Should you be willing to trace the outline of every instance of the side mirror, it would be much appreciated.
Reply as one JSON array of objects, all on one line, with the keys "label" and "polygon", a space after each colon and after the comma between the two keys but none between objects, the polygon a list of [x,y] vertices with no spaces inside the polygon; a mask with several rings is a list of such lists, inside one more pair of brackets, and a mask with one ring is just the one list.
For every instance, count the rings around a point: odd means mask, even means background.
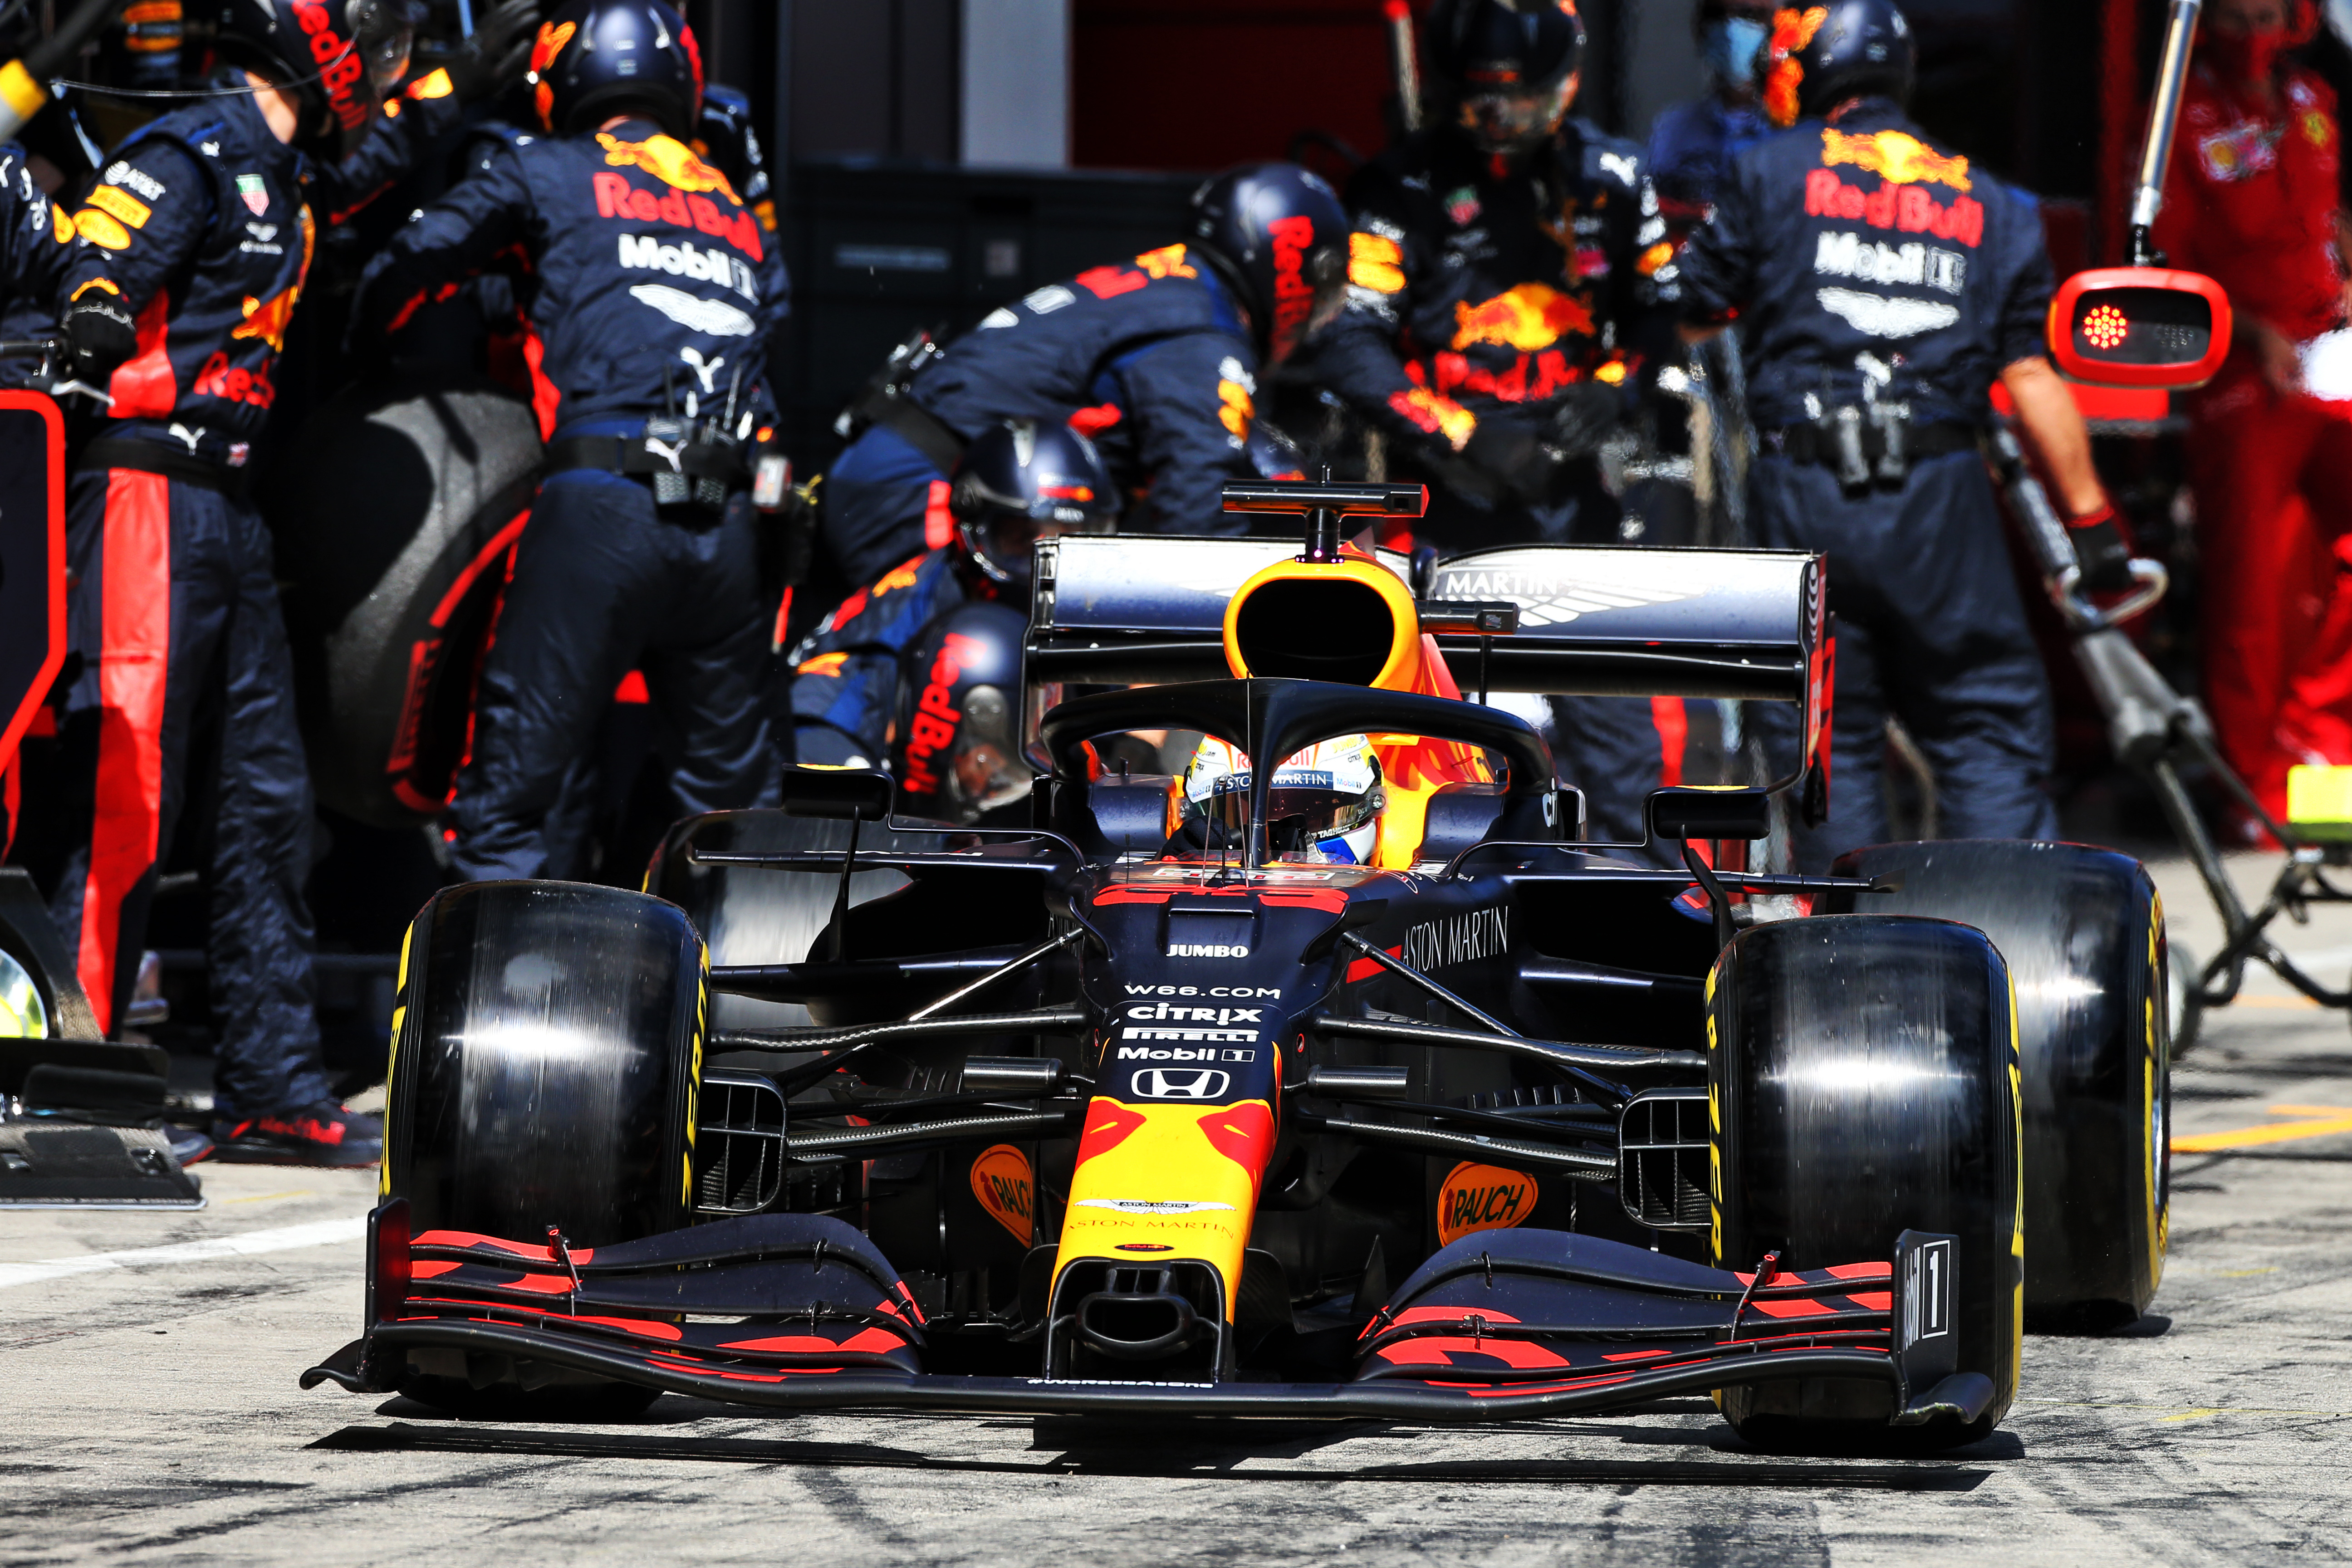
[{"label": "side mirror", "polygon": [[896,789],[891,776],[882,770],[813,765],[786,765],[782,770],[782,805],[788,816],[878,821],[889,816]]},{"label": "side mirror", "polygon": [[1675,786],[1654,792],[1647,802],[1652,835],[1660,841],[1700,839],[1754,840],[1769,837],[1771,828],[1770,791],[1754,786]]},{"label": "side mirror", "polygon": [[2053,294],[2047,322],[2048,344],[2059,370],[2075,381],[2113,387],[2189,389],[2206,384],[2220,369],[2231,346],[2232,317],[2227,294],[2215,280],[2199,274],[2155,268],[2113,268],[2085,271],[2067,279]]}]

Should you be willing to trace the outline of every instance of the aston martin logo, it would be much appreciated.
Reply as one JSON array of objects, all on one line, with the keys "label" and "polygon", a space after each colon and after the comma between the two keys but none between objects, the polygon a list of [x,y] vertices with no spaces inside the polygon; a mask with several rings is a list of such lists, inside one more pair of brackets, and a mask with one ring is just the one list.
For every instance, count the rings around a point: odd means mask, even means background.
[{"label": "aston martin logo", "polygon": [[1440,572],[1434,596],[1441,600],[1509,600],[1521,605],[1521,626],[1532,629],[1565,625],[1583,616],[1612,610],[1674,603],[1698,596],[1703,589],[1665,587],[1653,582],[1580,573],[1571,577],[1558,573],[1492,568]]}]

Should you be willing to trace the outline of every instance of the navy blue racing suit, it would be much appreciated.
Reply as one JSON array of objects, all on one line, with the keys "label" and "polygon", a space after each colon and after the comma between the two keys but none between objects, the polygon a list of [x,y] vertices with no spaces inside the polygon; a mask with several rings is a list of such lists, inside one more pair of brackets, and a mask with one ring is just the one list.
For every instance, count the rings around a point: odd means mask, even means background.
[{"label": "navy blue racing suit", "polygon": [[[1826,828],[1800,837],[1800,862],[1817,871],[1842,851],[1884,839],[1885,717],[1898,715],[1931,763],[1947,837],[2051,838],[2058,825],[2046,787],[2053,736],[2047,683],[2017,592],[1990,479],[1975,447],[1994,378],[2010,364],[2040,356],[2053,277],[2035,202],[1922,135],[1891,101],[1871,99],[1828,123],[1806,121],[1745,152],[1683,256],[1688,320],[1706,327],[1736,322],[1748,369],[1748,395],[1762,447],[1750,467],[1749,515],[1759,545],[1826,552],[1837,641],[1831,814]],[[1821,426],[1838,408],[1908,407],[1906,476],[1855,485],[1843,482]],[[1761,704],[1759,727],[1781,770],[1794,766],[1797,731],[1790,705]]]},{"label": "navy blue racing suit", "polygon": [[1669,223],[1685,215],[1692,221],[1701,221],[1738,153],[1772,133],[1772,128],[1758,109],[1729,106],[1713,95],[1662,110],[1652,130],[1646,155],[1650,173]]},{"label": "navy blue racing suit", "polygon": [[[247,494],[249,456],[276,395],[272,374],[308,270],[320,212],[344,216],[392,183],[458,112],[445,73],[436,72],[375,117],[358,152],[341,163],[315,163],[277,138],[249,95],[213,99],[152,121],[120,146],[79,210],[63,288],[68,300],[97,289],[116,297],[137,321],[139,353],[112,373],[110,416],[80,453],[68,491],[71,678],[65,689],[56,803],[63,816],[51,908],[103,1028],[117,1026],[135,980],[149,905],[187,799],[213,796],[208,952],[216,1026],[215,1114],[229,1121],[312,1109],[331,1099],[320,1052],[311,967],[312,926],[302,892],[311,857],[312,805],[267,531]],[[217,728],[218,777],[191,780],[191,747]]]},{"label": "navy blue racing suit", "polygon": [[[1316,347],[1316,373],[1387,439],[1391,477],[1425,479],[1431,485],[1430,515],[1417,531],[1448,552],[1514,543],[1619,543],[1621,510],[1589,452],[1559,464],[1531,482],[1481,468],[1489,443],[1524,462],[1564,398],[1620,399],[1613,418],[1631,409],[1633,384],[1671,347],[1675,279],[1673,255],[1636,146],[1570,121],[1547,147],[1522,162],[1498,163],[1449,126],[1412,137],[1359,171],[1347,191],[1353,219],[1347,310]],[[1664,753],[1647,699],[1559,698],[1557,749],[1566,774],[1585,790],[1595,835],[1614,843],[1643,839],[1641,802],[1664,781]]]},{"label": "navy blue racing suit", "polygon": [[482,144],[470,174],[396,235],[362,277],[353,311],[353,335],[395,331],[423,304],[496,264],[523,263],[536,400],[554,459],[525,528],[478,689],[473,748],[453,805],[455,868],[467,879],[541,877],[548,863],[547,820],[624,675],[642,668],[653,699],[682,733],[672,788],[688,813],[772,803],[778,762],[767,706],[770,618],[761,607],[756,519],[741,475],[729,476],[724,506],[657,505],[647,477],[594,466],[566,466],[562,454],[582,442],[665,451],[646,423],[674,405],[688,418],[728,418],[740,437],[765,410],[764,347],[788,307],[788,282],[763,229],[720,174],[649,121],[632,120],[606,131],[560,139],[508,132]]},{"label": "navy blue racing suit", "polygon": [[31,178],[25,150],[16,142],[0,143],[0,340],[20,341],[54,332],[75,237],[73,223],[62,207],[54,205]]},{"label": "navy blue racing suit", "polygon": [[[1092,438],[1114,478],[1128,492],[1147,492],[1122,525],[1134,531],[1199,534],[1240,533],[1242,521],[1221,512],[1223,482],[1252,476],[1245,440],[1254,412],[1259,356],[1227,287],[1208,263],[1178,244],[1049,285],[994,311],[914,378],[910,400],[960,445],[998,422],[1020,419],[1069,423]],[[899,561],[946,542],[945,464],[886,422],[867,427],[833,464],[823,486],[824,541],[847,582],[866,584]],[[929,532],[934,482],[942,488]]]},{"label": "navy blue racing suit", "polygon": [[940,614],[971,596],[956,567],[961,551],[947,546],[907,561],[845,600],[793,650],[792,710],[798,731],[797,753],[803,762],[832,765],[887,766],[903,655]]}]

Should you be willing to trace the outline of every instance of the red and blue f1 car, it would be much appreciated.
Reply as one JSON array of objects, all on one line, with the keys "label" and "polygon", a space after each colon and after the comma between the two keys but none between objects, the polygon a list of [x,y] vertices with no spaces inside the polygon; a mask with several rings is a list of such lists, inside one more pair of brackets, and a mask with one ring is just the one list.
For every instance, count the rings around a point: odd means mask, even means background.
[{"label": "red and blue f1 car", "polygon": [[[1652,693],[1801,704],[1809,759],[1821,755],[1829,677],[1821,562],[1798,552],[1550,548],[1487,550],[1424,570],[1339,543],[1341,514],[1418,512],[1416,487],[1236,484],[1227,504],[1303,515],[1307,547],[1259,541],[1072,537],[1041,543],[1021,700],[1041,779],[1028,826],[943,828],[892,819],[887,775],[797,769],[784,811],[700,816],[672,828],[640,893],[562,883],[478,883],[440,893],[414,921],[401,958],[382,1201],[371,1223],[365,1334],[304,1377],[483,1414],[620,1410],[667,1390],[760,1406],[1487,1420],[1613,1410],[1703,1390],[1751,1440],[1898,1447],[1962,1443],[1991,1430],[2015,1395],[2022,1327],[2130,1320],[2153,1294],[2166,1246],[2167,1044],[2161,908],[2137,861],[2075,846],[1945,843],[1864,850],[1818,879],[1748,868],[1776,813],[1823,808],[1818,762],[1771,784],[1659,791],[1647,816],[1684,868],[1653,869],[1582,840],[1580,802],[1529,723],[1461,691]],[[1204,733],[1259,760],[1363,734],[1379,760],[1386,805],[1366,864],[1307,860],[1261,768],[1207,840],[1181,837],[1176,780],[1102,767],[1100,742],[1139,732]]]}]

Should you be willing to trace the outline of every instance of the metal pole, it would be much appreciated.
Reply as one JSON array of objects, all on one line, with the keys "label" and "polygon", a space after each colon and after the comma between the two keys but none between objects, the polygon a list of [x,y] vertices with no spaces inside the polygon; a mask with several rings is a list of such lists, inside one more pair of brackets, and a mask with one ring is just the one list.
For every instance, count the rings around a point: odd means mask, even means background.
[{"label": "metal pole", "polygon": [[2130,265],[2145,267],[2154,264],[2149,233],[2159,213],[2196,28],[2203,0],[2172,0],[2163,57],[2131,213]]}]

